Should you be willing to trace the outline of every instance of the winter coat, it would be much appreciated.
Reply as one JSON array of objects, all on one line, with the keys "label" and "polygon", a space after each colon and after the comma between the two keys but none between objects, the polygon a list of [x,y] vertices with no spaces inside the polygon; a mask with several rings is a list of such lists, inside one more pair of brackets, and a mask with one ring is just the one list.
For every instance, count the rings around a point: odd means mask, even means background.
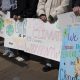
[{"label": "winter coat", "polygon": [[50,15],[53,17],[53,18],[59,14],[63,13],[67,11],[67,7],[69,6],[69,0],[39,0],[38,6],[37,9],[37,13],[39,17],[41,14],[45,14],[47,16],[47,20]]}]

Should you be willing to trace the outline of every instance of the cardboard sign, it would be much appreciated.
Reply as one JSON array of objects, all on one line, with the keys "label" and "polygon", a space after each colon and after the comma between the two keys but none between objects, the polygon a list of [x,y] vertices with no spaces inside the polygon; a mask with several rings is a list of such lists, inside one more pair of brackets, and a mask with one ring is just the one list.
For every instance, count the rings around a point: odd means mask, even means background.
[{"label": "cardboard sign", "polygon": [[28,19],[27,21],[26,36],[26,50],[25,51],[35,55],[41,56],[47,58],[58,61],[60,61],[61,46],[62,37],[61,39],[62,35],[61,37],[61,32],[58,28],[57,25],[58,27],[58,22],[57,22],[53,24],[48,23],[50,22],[45,23],[39,19],[34,19],[36,20],[32,19]]},{"label": "cardboard sign", "polygon": [[60,63],[59,76],[58,80],[80,80],[80,25],[75,25],[77,26],[73,25],[75,26],[70,25],[69,26],[68,25],[66,29],[65,27],[63,34],[62,47],[61,58]]}]

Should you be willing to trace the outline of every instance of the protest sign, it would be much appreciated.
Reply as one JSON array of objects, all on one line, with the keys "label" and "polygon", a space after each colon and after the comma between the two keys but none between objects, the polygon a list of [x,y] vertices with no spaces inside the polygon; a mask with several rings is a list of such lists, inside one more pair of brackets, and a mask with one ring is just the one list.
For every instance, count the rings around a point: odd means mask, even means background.
[{"label": "protest sign", "polygon": [[59,75],[59,79],[57,80],[80,80],[80,34],[79,36],[80,32],[80,26],[78,27],[73,27],[75,28],[69,27],[68,28],[64,30],[63,37],[64,35],[63,39],[62,44],[62,50],[60,64]]},{"label": "protest sign", "polygon": [[60,61],[61,46],[62,37],[61,39],[62,35],[61,37],[61,32],[58,28],[57,25],[58,27],[58,22],[53,23],[55,24],[50,24],[49,22],[45,23],[39,19],[34,19],[36,20],[32,19],[28,19],[27,21],[26,36],[26,50],[25,51],[35,55],[41,56],[47,58],[58,61]]},{"label": "protest sign", "polygon": [[7,47],[13,48],[16,49],[22,50],[26,52],[28,52],[32,54],[47,58],[58,61],[60,61],[61,46],[62,38],[61,32],[60,29],[59,30],[57,26],[58,22],[56,22],[53,24],[48,23],[50,22],[44,23],[40,20],[38,19],[32,19],[28,18],[30,19],[26,19],[22,22],[17,21],[16,23],[13,19],[8,19],[6,20],[5,18],[5,39],[4,46]]},{"label": "protest sign", "polygon": [[60,31],[64,31],[64,30],[67,26],[72,25],[71,28],[72,26],[76,27],[74,25],[80,24],[80,16],[77,16],[73,13],[75,12],[69,12],[67,13],[66,13],[58,15],[58,21],[60,26],[58,27],[62,30]]},{"label": "protest sign", "polygon": [[[68,15],[69,15],[68,13],[64,14],[63,13],[63,16],[61,16],[62,18],[65,14],[67,23],[68,24],[65,23],[64,25],[64,21],[61,27],[66,27],[63,29],[63,33],[62,37],[63,35],[62,44],[62,48],[61,55],[60,64],[59,73],[58,80],[80,80],[80,22],[77,21],[77,18],[73,19],[75,20],[75,23],[71,23],[70,24],[71,20],[72,19],[68,20],[66,14]],[[65,21],[65,17],[60,19],[62,19],[62,21],[60,22],[62,22],[64,18]],[[69,18],[71,18],[70,16]]]}]

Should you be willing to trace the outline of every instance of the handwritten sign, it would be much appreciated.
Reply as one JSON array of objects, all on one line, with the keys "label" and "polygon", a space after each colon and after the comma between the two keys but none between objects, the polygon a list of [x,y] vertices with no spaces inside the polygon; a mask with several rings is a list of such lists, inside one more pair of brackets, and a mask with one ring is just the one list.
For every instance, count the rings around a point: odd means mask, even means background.
[{"label": "handwritten sign", "polygon": [[26,22],[27,23],[26,19],[22,22],[17,21],[16,23],[13,19],[5,19],[5,39],[4,46],[7,47],[13,48],[16,49],[24,50],[25,48],[25,44],[26,30],[25,32],[26,28],[25,30],[26,26]]},{"label": "handwritten sign", "polygon": [[57,26],[58,22],[57,22],[53,24],[47,23],[49,22],[45,23],[38,19],[33,20],[35,19],[28,19],[27,21],[26,36],[26,50],[25,51],[35,55],[41,56],[47,58],[58,61],[60,61],[61,46],[61,42],[62,38],[61,37],[61,33]]},{"label": "handwritten sign", "polygon": [[30,19],[26,19],[22,22],[17,21],[16,23],[13,19],[5,19],[5,39],[4,46],[7,47],[13,48],[16,49],[22,50],[26,52],[28,52],[32,54],[47,58],[58,61],[60,61],[61,46],[62,38],[61,32],[59,28],[58,30],[58,22],[57,22],[53,24],[51,24],[47,22],[48,23],[44,23],[39,19],[32,19],[28,18]]},{"label": "handwritten sign", "polygon": [[75,26],[70,25],[68,26],[66,26],[68,27],[64,29],[63,35],[62,46],[62,50],[60,63],[59,76],[58,80],[80,80],[80,25],[75,25],[77,26],[73,25]]},{"label": "handwritten sign", "polygon": [[58,27],[62,30],[60,31],[64,31],[64,30],[67,26],[72,25],[71,28],[72,26],[76,27],[73,25],[77,25],[80,24],[80,16],[77,16],[73,13],[75,12],[69,12],[67,13],[66,13],[58,15],[58,19],[59,23],[60,26]]}]

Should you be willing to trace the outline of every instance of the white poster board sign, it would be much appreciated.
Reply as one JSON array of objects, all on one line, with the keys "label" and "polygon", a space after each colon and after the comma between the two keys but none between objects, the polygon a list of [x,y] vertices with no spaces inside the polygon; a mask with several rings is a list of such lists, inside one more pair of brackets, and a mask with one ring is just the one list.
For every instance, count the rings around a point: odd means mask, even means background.
[{"label": "white poster board sign", "polygon": [[27,23],[26,19],[22,22],[17,21],[16,23],[13,19],[5,19],[5,39],[4,46],[7,47],[13,48],[16,49],[24,50],[25,48],[25,39],[26,35],[25,37],[26,33],[25,35],[26,31],[25,32],[26,28],[25,30],[26,27],[26,23]]},{"label": "white poster board sign", "polygon": [[61,37],[61,33],[59,29],[57,27],[57,23],[59,22],[57,22],[53,24],[47,23],[49,22],[45,23],[43,22],[39,19],[28,19],[27,21],[26,36],[26,50],[25,51],[35,55],[41,56],[47,58],[58,61],[60,61],[61,46],[61,42],[62,38]]},{"label": "white poster board sign", "polygon": [[70,25],[74,26],[75,24],[75,26],[79,24],[80,24],[80,16],[77,16],[73,13],[75,12],[69,12],[67,13],[66,13],[58,15],[58,19],[61,31],[62,29],[62,31],[68,26],[72,26]]}]

